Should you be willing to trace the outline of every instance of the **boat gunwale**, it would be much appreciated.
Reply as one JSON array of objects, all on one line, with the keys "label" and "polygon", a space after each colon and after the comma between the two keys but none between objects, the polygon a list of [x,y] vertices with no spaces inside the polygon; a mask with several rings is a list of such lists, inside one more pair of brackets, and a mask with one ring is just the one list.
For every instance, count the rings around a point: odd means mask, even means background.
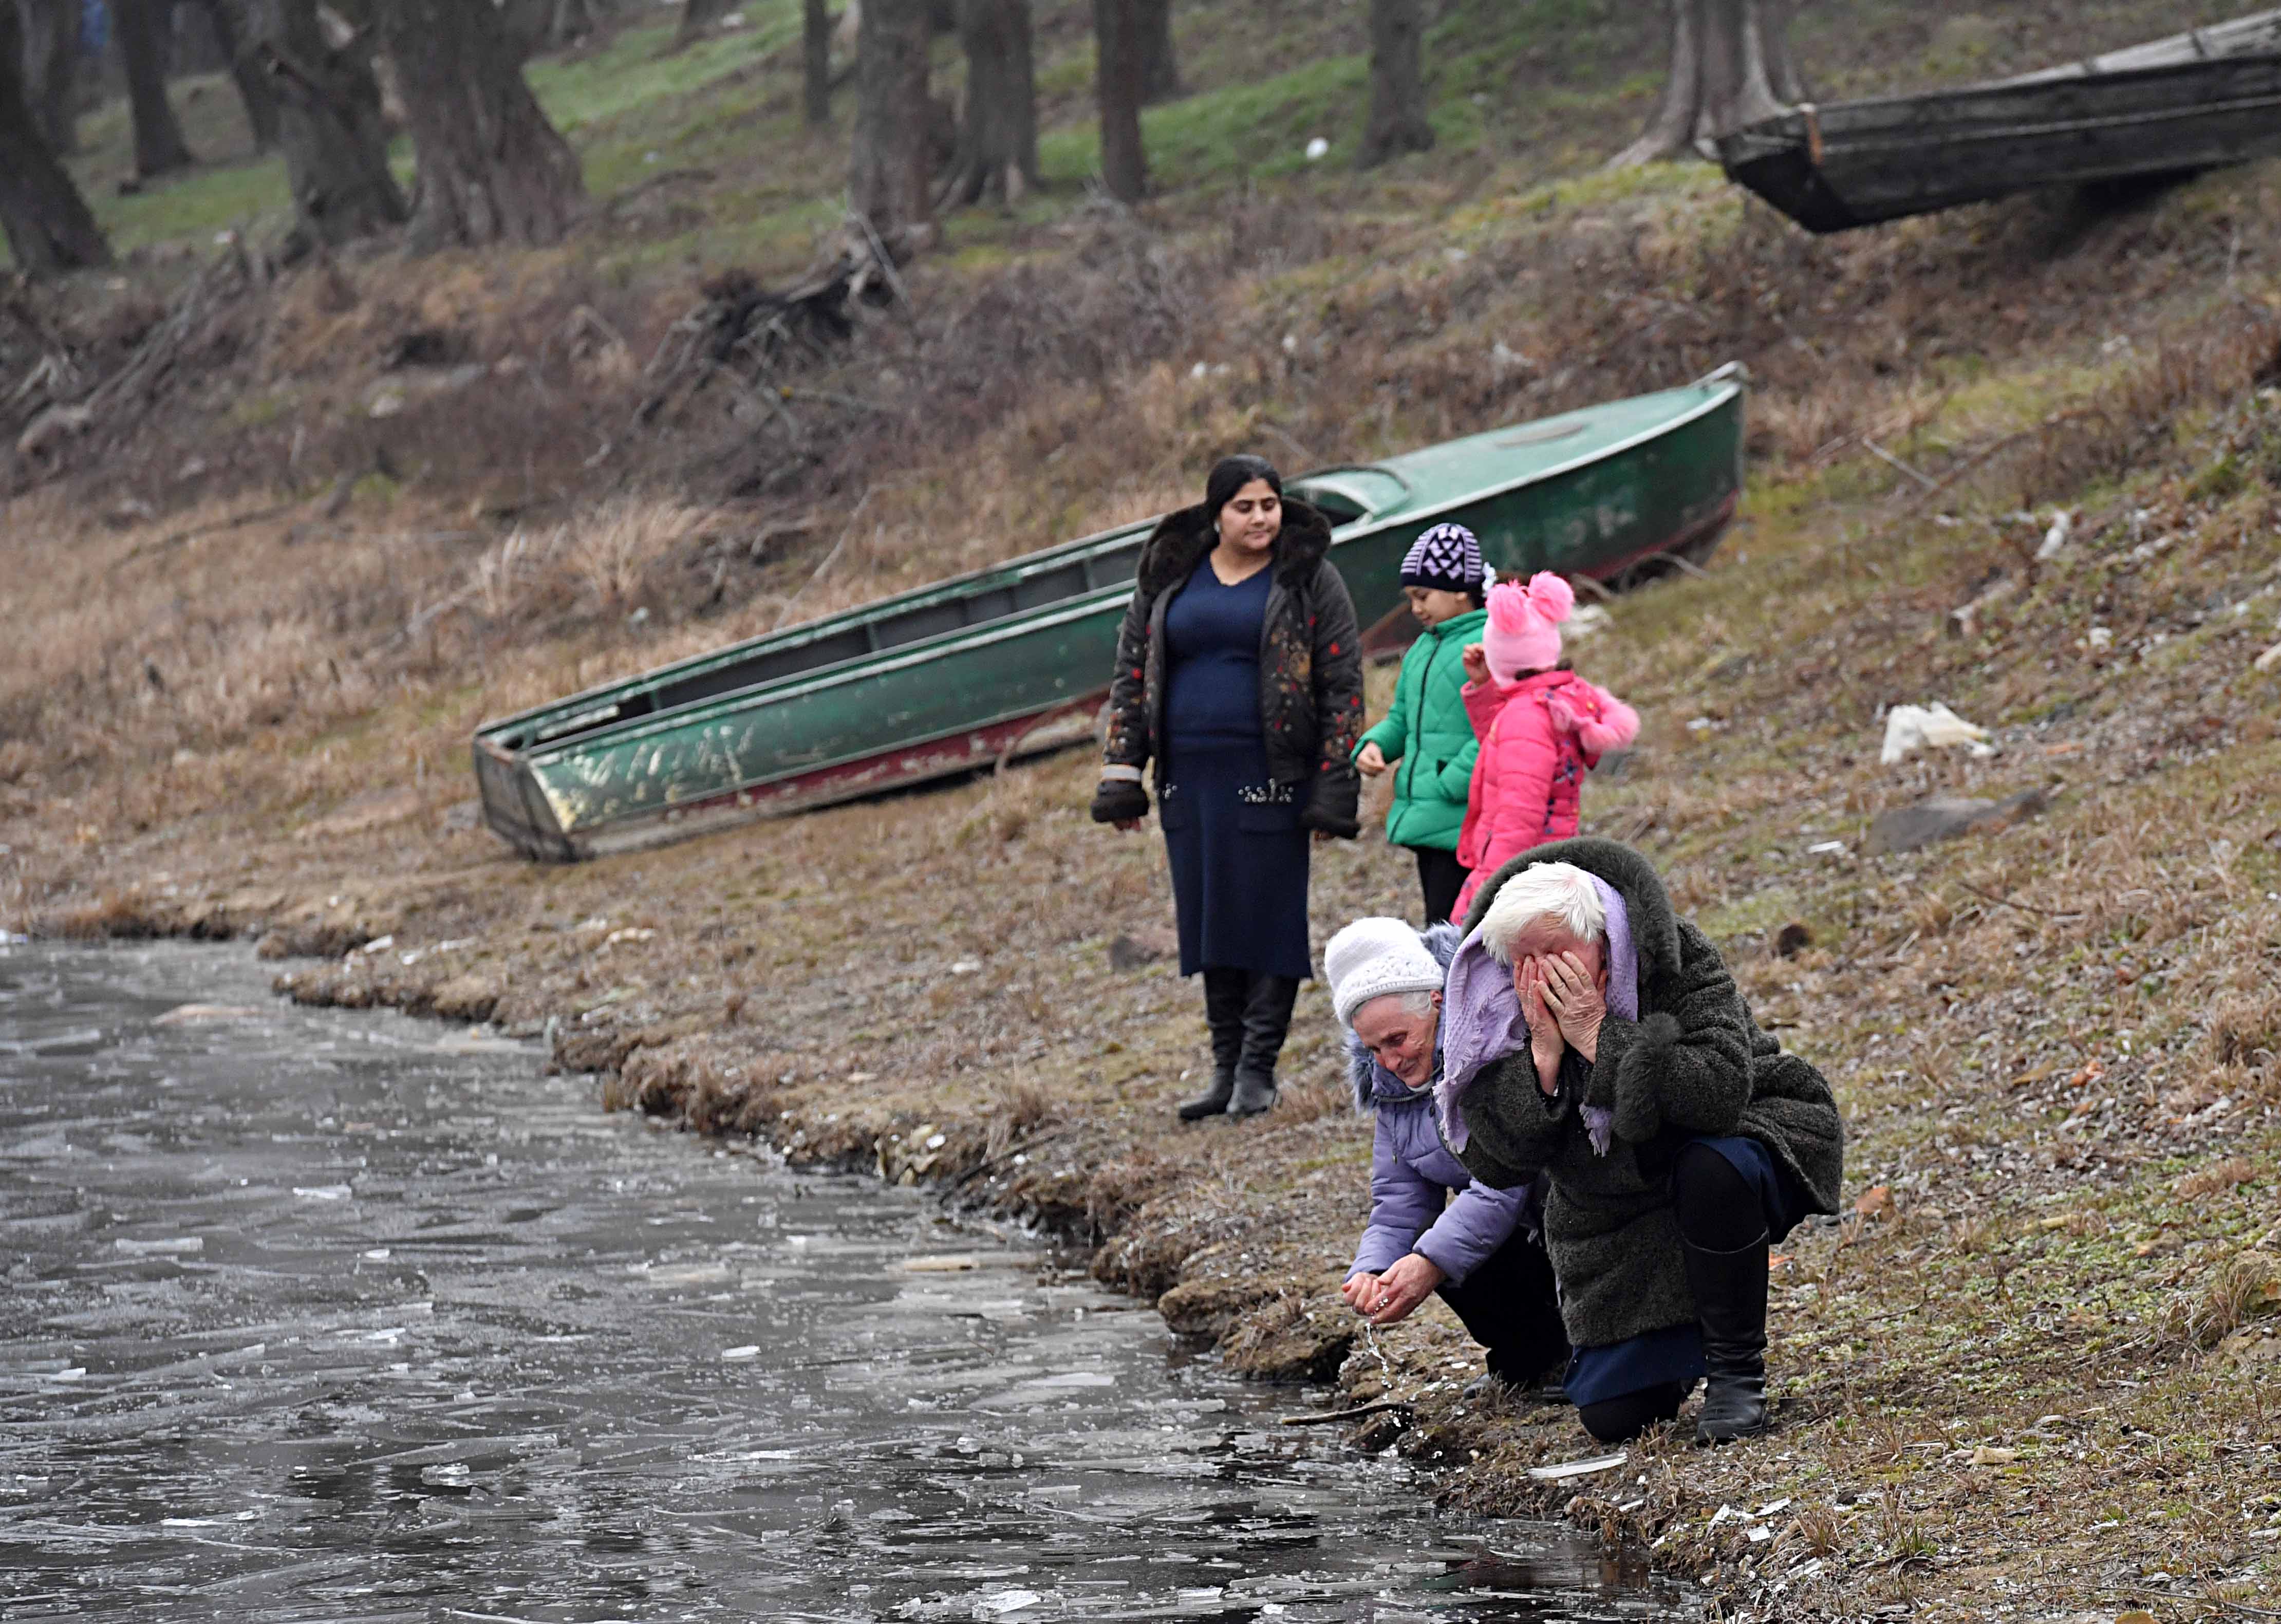
[{"label": "boat gunwale", "polygon": [[[972,639],[963,646],[974,649],[1096,614],[1112,596],[1130,597],[1131,584],[1118,584],[1070,600],[977,626],[954,629],[895,650],[875,653],[785,679],[786,687],[761,686],[696,702],[696,706],[723,708],[653,713],[533,750],[510,752],[511,761],[532,772],[591,749],[607,736],[610,747],[638,744],[661,733],[707,725],[720,715],[776,704],[932,660],[950,651],[949,639]],[[1349,522],[1344,536],[1334,531],[1333,552],[1374,534],[1562,477],[1686,429],[1745,394],[1747,384],[1728,377],[1714,383],[1701,380],[1655,393],[1675,395],[1697,389],[1707,391],[1705,401],[1603,448],[1419,510]],[[993,722],[965,723],[946,732],[887,747],[905,748]],[[861,754],[802,766],[800,771],[817,770],[862,758]],[[993,721],[1009,721],[1022,712],[1001,713]],[[1509,427],[1464,438],[1487,437]]]},{"label": "boat gunwale", "polygon": [[2230,53],[2204,59],[2111,70],[2092,74],[2041,79],[1983,81],[1944,89],[1847,98],[1831,102],[1802,101],[1769,116],[1739,127],[1715,139],[1717,146],[1757,133],[1785,130],[1795,122],[1802,142],[1808,120],[1820,122],[1825,140],[1831,135],[1830,117],[1867,110],[1953,104],[1993,95],[2031,97],[2129,81],[2207,73],[2253,65],[2281,65],[2281,49]]},{"label": "boat gunwale", "polygon": [[[780,638],[782,646],[794,646],[801,640],[850,630],[893,616],[890,611],[918,609],[955,593],[954,589],[970,587],[1012,572],[1015,579],[1062,565],[1157,521],[1152,518],[1110,527],[1036,552],[939,580],[825,616],[762,633],[723,648],[671,661],[612,682],[601,684],[479,724],[474,736],[483,739],[535,718],[586,700],[620,694],[673,673],[693,673],[739,649],[752,654]],[[871,658],[890,651],[876,650],[857,659]]]}]

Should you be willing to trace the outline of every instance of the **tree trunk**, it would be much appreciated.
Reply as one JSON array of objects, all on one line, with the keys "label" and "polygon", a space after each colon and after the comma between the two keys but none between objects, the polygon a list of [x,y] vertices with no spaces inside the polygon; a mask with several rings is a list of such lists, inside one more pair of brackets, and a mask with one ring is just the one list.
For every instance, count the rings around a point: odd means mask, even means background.
[{"label": "tree trunk", "polygon": [[992,194],[1013,203],[1037,185],[1039,166],[1030,0],[961,0],[959,33],[968,67],[963,122],[946,198],[958,204],[974,204]]},{"label": "tree trunk", "polygon": [[1143,99],[1145,61],[1139,11],[1141,0],[1094,0],[1097,54],[1096,95],[1101,121],[1102,170],[1104,186],[1111,197],[1131,205],[1141,201],[1148,190],[1146,157],[1140,117]]},{"label": "tree trunk", "polygon": [[828,127],[831,120],[831,47],[832,22],[825,0],[804,0],[803,20],[803,97],[805,120],[810,128]]},{"label": "tree trunk", "polygon": [[1747,123],[1773,116],[1804,96],[1804,85],[1784,37],[1790,7],[1784,0],[1670,0],[1670,70],[1658,106],[1640,138],[1610,161],[1615,168],[1682,157],[1691,150],[1708,154],[1713,138]]},{"label": "tree trunk", "polygon": [[316,0],[218,0],[217,8],[251,41],[244,56],[260,73],[279,109],[279,134],[296,212],[296,248],[336,245],[403,224],[411,212],[388,164],[388,139],[368,31],[336,48],[318,19]]},{"label": "tree trunk", "polygon": [[851,209],[864,218],[892,251],[906,251],[925,245],[933,235],[928,167],[930,21],[927,0],[862,0],[857,42],[857,105],[849,182]]},{"label": "tree trunk", "polygon": [[585,197],[578,159],[548,120],[527,86],[496,9],[488,0],[387,0],[379,12],[383,40],[398,69],[418,167],[408,244],[414,252],[504,242],[525,245],[552,244],[566,235]]},{"label": "tree trunk", "polygon": [[1179,73],[1171,23],[1171,0],[1138,0],[1140,47],[1143,58],[1143,103],[1148,106],[1177,99],[1186,94]]},{"label": "tree trunk", "polygon": [[71,178],[47,143],[29,97],[22,71],[25,43],[19,13],[12,0],[0,0],[0,225],[19,268],[33,277],[47,277],[69,269],[110,264],[109,247]]},{"label": "tree trunk", "polygon": [[1402,154],[1430,151],[1436,138],[1427,113],[1420,67],[1423,22],[1419,0],[1372,0],[1370,22],[1372,41],[1371,69],[1372,97],[1367,123],[1357,161],[1359,167],[1372,168]]},{"label": "tree trunk", "polygon": [[166,95],[164,50],[166,39],[164,26],[171,8],[166,0],[113,0],[112,13],[130,104],[135,174],[145,179],[190,166],[194,161]]},{"label": "tree trunk", "polygon": [[712,30],[721,19],[733,10],[733,0],[684,0],[682,14],[672,50],[677,50],[686,48]]},{"label": "tree trunk", "polygon": [[24,57],[25,89],[51,151],[60,156],[76,153],[80,62],[79,8],[74,0],[27,0],[21,19],[28,33],[28,48]]},{"label": "tree trunk", "polygon": [[203,0],[215,39],[241,98],[257,151],[267,151],[277,145],[280,139],[280,112],[274,91],[254,55],[254,36],[239,11],[236,0]]}]

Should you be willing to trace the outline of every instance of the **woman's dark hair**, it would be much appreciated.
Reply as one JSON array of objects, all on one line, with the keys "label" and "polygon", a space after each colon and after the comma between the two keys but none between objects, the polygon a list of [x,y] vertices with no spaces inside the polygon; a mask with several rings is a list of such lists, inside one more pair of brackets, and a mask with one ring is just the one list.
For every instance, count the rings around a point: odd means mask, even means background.
[{"label": "woman's dark hair", "polygon": [[1473,610],[1486,607],[1486,585],[1467,588],[1465,594]]},{"label": "woman's dark hair", "polygon": [[1256,480],[1264,480],[1280,499],[1282,495],[1282,483],[1277,468],[1264,459],[1250,455],[1236,455],[1222,459],[1213,468],[1208,476],[1204,506],[1208,517],[1216,522],[1221,511],[1242,488]]}]

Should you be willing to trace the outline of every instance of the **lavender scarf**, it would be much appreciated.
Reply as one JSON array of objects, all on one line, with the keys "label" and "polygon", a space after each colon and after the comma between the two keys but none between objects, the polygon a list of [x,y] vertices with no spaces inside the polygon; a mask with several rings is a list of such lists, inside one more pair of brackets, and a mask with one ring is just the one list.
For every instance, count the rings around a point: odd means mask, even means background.
[{"label": "lavender scarf", "polygon": [[[1463,1151],[1470,1139],[1459,1105],[1465,1091],[1489,1063],[1507,1055],[1529,1050],[1529,1033],[1510,971],[1483,947],[1478,928],[1465,938],[1451,963],[1446,983],[1443,1016],[1443,1068],[1435,1086],[1435,1108],[1445,1140],[1453,1151]],[[1610,1015],[1632,1022],[1639,1018],[1637,963],[1623,898],[1609,885],[1593,875],[1593,883],[1605,914],[1605,949],[1608,974],[1605,1001]],[[1596,1154],[1605,1156],[1610,1146],[1612,1111],[1586,1105],[1581,1111]]]}]

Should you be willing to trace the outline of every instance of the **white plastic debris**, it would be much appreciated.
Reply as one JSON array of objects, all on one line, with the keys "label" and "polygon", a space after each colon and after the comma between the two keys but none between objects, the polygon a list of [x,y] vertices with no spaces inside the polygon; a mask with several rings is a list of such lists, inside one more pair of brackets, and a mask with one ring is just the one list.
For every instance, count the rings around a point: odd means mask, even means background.
[{"label": "white plastic debris", "polygon": [[1809,855],[1829,855],[1844,854],[1849,848],[1843,839],[1834,839],[1821,842],[1809,846],[1806,849]]},{"label": "white plastic debris", "polygon": [[1326,139],[1318,136],[1309,140],[1305,149],[1305,157],[1309,162],[1318,161],[1328,154],[1329,143]]},{"label": "white plastic debris", "polygon": [[1621,1466],[1628,1457],[1624,1451],[1611,1455],[1529,1468],[1529,1476],[1542,1481],[1557,1481],[1612,1470]]},{"label": "white plastic debris", "polygon": [[2110,628],[2104,626],[2092,626],[2087,632],[2084,643],[2091,650],[2104,650],[2113,646],[2114,634]]},{"label": "white plastic debris", "polygon": [[963,976],[978,973],[982,968],[981,962],[975,960],[960,960],[950,965],[950,972],[955,975]]},{"label": "white plastic debris", "polygon": [[1042,1598],[1040,1592],[1019,1589],[1010,1589],[983,1596],[974,1602],[974,1612],[978,1617],[991,1617],[1002,1616],[1036,1605]]},{"label": "white plastic debris", "polygon": [[2064,550],[2070,537],[2074,516],[2070,511],[2061,510],[2056,512],[2034,557],[2037,562],[2048,562],[2054,559]]},{"label": "white plastic debris", "polygon": [[1888,713],[1881,759],[1883,765],[1894,765],[1921,749],[1968,746],[1974,755],[1983,757],[1994,754],[1986,729],[1959,717],[1943,703],[1937,701],[1926,707],[1898,705]]},{"label": "white plastic debris", "polygon": [[758,1345],[741,1345],[723,1350],[721,1357],[724,1361],[742,1361],[756,1358],[760,1351]]}]

